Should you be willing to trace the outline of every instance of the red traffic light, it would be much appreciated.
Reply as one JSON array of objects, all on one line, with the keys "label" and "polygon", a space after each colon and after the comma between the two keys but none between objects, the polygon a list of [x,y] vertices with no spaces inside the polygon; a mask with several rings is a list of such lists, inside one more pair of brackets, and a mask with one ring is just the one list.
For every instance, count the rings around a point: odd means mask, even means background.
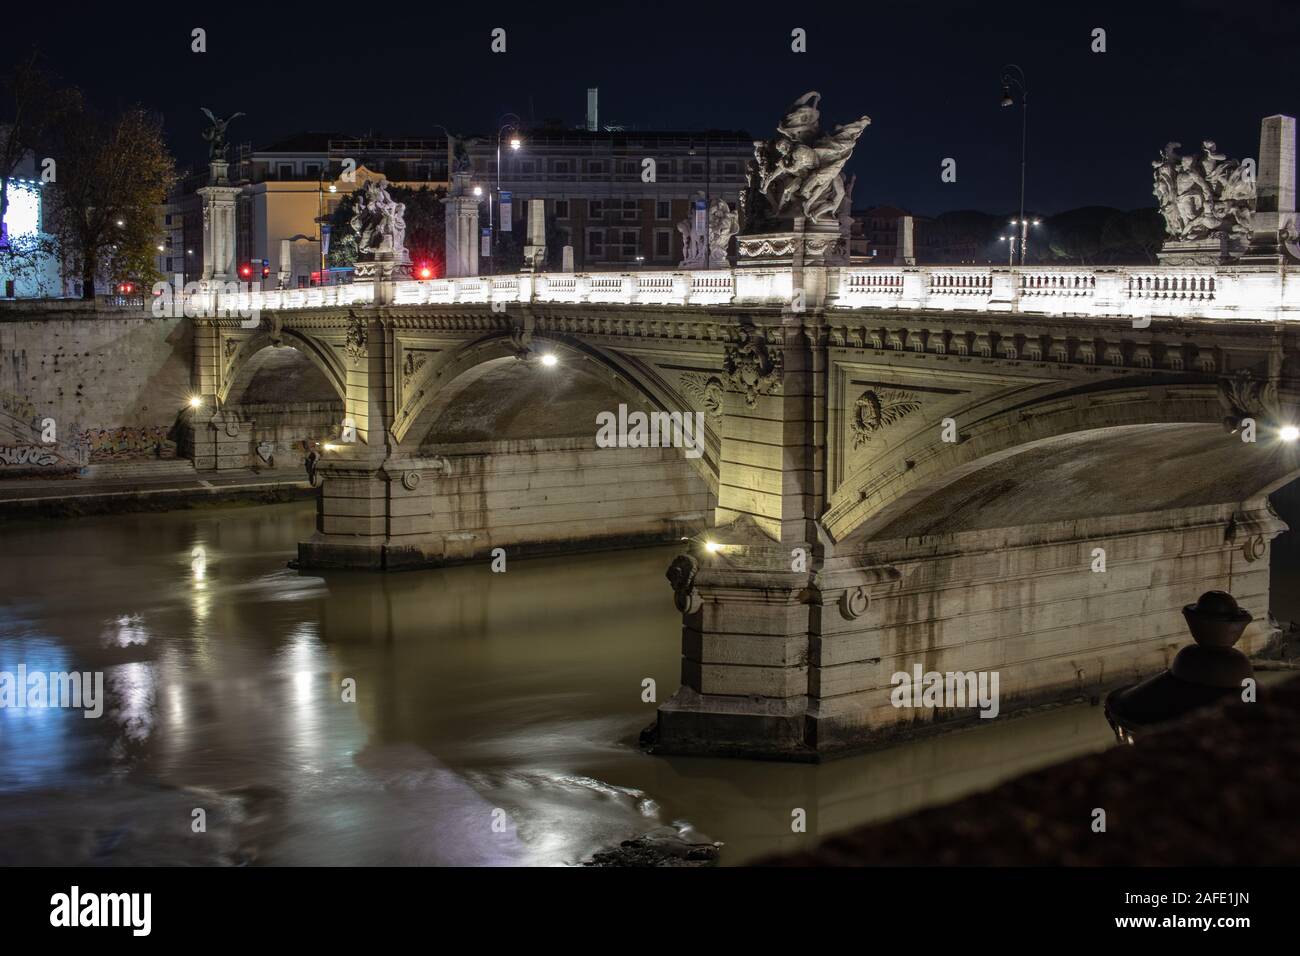
[{"label": "red traffic light", "polygon": [[240,266],[240,273],[243,278],[251,278],[252,274],[252,266],[248,262]]},{"label": "red traffic light", "polygon": [[433,278],[433,268],[428,262],[422,262],[417,265],[416,273],[419,279],[423,280]]},{"label": "red traffic light", "polygon": [[262,270],[262,277],[265,278],[269,277],[270,273],[270,267],[264,266]]}]

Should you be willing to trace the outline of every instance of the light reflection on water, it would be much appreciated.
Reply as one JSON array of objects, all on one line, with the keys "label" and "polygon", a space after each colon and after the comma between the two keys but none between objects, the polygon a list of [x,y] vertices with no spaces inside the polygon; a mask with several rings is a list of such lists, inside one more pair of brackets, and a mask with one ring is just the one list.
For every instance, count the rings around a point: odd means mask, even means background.
[{"label": "light reflection on water", "polygon": [[[298,574],[284,565],[312,530],[313,505],[297,504],[9,525],[0,578],[13,586],[0,601],[0,664],[103,671],[109,700],[100,721],[68,711],[0,715],[0,863],[566,864],[666,822],[685,821],[726,845],[722,861],[735,864],[773,851],[797,849],[833,831],[981,789],[1013,773],[1111,743],[1099,708],[1074,707],[817,766],[645,756],[636,746],[637,733],[654,719],[654,705],[641,702],[642,679],[654,677],[662,700],[678,685],[680,625],[663,574],[674,548],[512,562],[504,575],[483,565],[399,574]],[[790,833],[790,810],[808,809],[808,834]],[[207,834],[189,829],[196,806],[207,810]],[[343,680],[355,680],[356,703],[343,701]]]}]

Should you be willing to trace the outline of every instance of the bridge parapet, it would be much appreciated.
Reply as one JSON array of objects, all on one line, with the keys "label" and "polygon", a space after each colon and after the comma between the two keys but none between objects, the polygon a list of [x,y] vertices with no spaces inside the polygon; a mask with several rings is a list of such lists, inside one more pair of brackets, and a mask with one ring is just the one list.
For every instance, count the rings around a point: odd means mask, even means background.
[{"label": "bridge parapet", "polygon": [[827,267],[824,298],[806,293],[813,285],[789,268],[527,274],[398,281],[378,297],[373,282],[318,288],[246,292],[231,300],[240,310],[277,311],[374,304],[429,305],[544,303],[641,306],[735,306],[781,309],[795,304],[797,290],[804,289],[803,308],[822,306],[837,310],[904,310],[920,312],[954,311],[1132,318],[1246,319],[1272,322],[1300,319],[1300,279],[1271,267],[1203,266],[995,267],[991,266]]}]

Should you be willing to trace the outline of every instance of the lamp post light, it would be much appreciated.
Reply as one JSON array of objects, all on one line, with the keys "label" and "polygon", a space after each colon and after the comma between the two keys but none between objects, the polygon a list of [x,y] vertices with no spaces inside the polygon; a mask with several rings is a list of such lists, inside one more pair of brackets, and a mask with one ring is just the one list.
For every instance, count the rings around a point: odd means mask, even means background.
[{"label": "lamp post light", "polygon": [[1013,234],[999,238],[1009,240],[1011,244],[1011,257],[1008,265],[1015,265],[1014,258],[1018,245],[1020,265],[1024,265],[1026,260],[1028,231],[1031,226],[1036,227],[1042,224],[1040,219],[1029,220],[1023,218],[1009,222]]},{"label": "lamp post light", "polygon": [[[1026,167],[1027,106],[1027,88],[1023,69],[1015,64],[1008,64],[1003,66],[1001,73],[1001,106],[1007,107],[1014,105],[1013,89],[1019,91],[1022,110],[1021,163],[1019,221],[1024,222]],[[1022,241],[1020,261],[1024,265],[1024,245]]]},{"label": "lamp post light", "polygon": [[[507,113],[498,118],[498,127],[496,135],[496,205],[500,206],[501,183],[501,146],[502,136],[508,130],[512,131],[507,144],[515,152],[523,145],[518,129],[523,123],[515,113]],[[494,217],[492,192],[489,192],[489,228],[491,259],[490,274],[495,274],[497,253],[497,231]]]}]

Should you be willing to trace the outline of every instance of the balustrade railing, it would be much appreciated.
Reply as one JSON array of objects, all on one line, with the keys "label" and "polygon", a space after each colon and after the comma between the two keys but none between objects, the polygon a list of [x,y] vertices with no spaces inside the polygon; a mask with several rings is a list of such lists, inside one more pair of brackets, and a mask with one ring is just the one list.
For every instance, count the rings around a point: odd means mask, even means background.
[{"label": "balustrade railing", "polygon": [[[896,309],[1138,317],[1153,316],[1261,319],[1300,318],[1300,282],[1279,270],[1260,267],[1086,267],[869,266],[828,268],[825,304],[829,309]],[[388,301],[402,305],[519,302],[661,306],[737,305],[782,308],[792,305],[793,277],[778,270],[712,270],[614,273],[526,274],[392,282]],[[290,310],[362,305],[375,301],[375,283],[364,283],[290,290],[244,292],[234,299],[241,310]]]}]

